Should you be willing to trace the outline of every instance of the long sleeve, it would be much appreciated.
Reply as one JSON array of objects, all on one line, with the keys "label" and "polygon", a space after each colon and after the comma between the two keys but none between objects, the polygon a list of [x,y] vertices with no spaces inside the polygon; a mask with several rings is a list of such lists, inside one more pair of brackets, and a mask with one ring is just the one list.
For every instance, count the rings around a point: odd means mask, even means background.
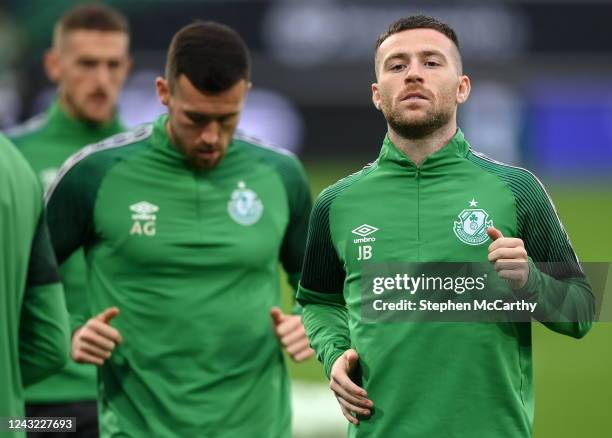
[{"label": "long sleeve", "polygon": [[332,242],[329,219],[329,210],[336,192],[329,189],[323,192],[315,204],[311,217],[301,282],[298,291],[297,300],[303,307],[302,317],[311,345],[316,352],[319,360],[323,363],[325,372],[328,378],[334,361],[351,346],[348,317],[343,294],[345,272]]},{"label": "long sleeve", "polygon": [[[47,194],[47,219],[53,250],[61,266],[74,252],[91,244],[94,238],[93,211],[98,183],[101,178],[100,173],[94,166],[90,166],[87,160],[75,163],[69,159],[60,172],[58,177]],[[85,306],[79,306],[82,310],[77,313],[73,310],[70,314],[70,327],[71,333],[85,323],[90,316]],[[87,299],[84,294],[82,300]]]},{"label": "long sleeve", "polygon": [[305,251],[309,217],[311,212],[312,202],[307,178],[304,169],[297,159],[292,157],[282,157],[286,159],[279,166],[279,172],[284,182],[289,204],[289,220],[280,250],[280,260],[288,276],[288,279],[295,293],[299,283]]},{"label": "long sleeve", "polygon": [[577,277],[557,279],[541,271],[536,264],[530,261],[530,270],[528,283],[516,294],[538,304],[535,314],[536,318],[550,329],[556,332],[577,338],[583,337],[591,328],[595,312],[595,303],[591,288],[586,278]]},{"label": "long sleeve", "polygon": [[530,173],[525,180],[525,190],[519,192],[517,198],[517,213],[519,237],[523,239],[527,253],[530,258],[530,271],[527,284],[520,290],[516,292],[519,296],[538,303],[535,317],[551,330],[577,338],[583,337],[590,329],[595,313],[595,300],[591,287],[584,274],[565,231],[558,217],[552,202],[540,182]]},{"label": "long sleeve", "polygon": [[52,374],[64,366],[69,357],[70,340],[69,333],[68,316],[62,287],[59,278],[55,258],[53,254],[43,213],[41,215],[31,247],[27,280],[22,309],[19,333],[20,363],[23,385],[26,386],[36,382]]},{"label": "long sleeve", "polygon": [[46,195],[46,204],[49,230],[54,251],[60,265],[76,250],[91,243],[94,237],[93,216],[93,211],[97,189],[101,177],[95,166],[89,166],[88,160],[80,161],[76,165],[69,161],[61,169],[57,178]]}]

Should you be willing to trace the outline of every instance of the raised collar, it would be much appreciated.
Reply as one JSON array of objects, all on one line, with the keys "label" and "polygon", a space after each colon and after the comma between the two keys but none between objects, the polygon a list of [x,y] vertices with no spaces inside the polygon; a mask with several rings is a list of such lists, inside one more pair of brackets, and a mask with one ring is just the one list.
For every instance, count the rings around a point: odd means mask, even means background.
[{"label": "raised collar", "polygon": [[85,139],[86,142],[90,141],[95,142],[125,130],[116,114],[113,118],[107,122],[101,123],[96,123],[75,118],[71,116],[61,108],[58,99],[55,99],[47,111],[47,125],[49,130],[54,131],[61,132],[63,136],[73,136]]},{"label": "raised collar", "polygon": [[166,156],[185,163],[185,158],[184,154],[172,145],[166,129],[166,125],[168,118],[168,114],[163,114],[154,121],[153,128],[152,139],[153,147],[161,152]]},{"label": "raised collar", "polygon": [[420,166],[416,166],[412,160],[408,157],[399,149],[392,142],[387,135],[385,136],[379,158],[379,163],[391,162],[409,168],[424,170],[440,166],[461,158],[465,158],[470,150],[470,146],[460,129],[457,129],[456,133],[447,144],[437,151],[427,157]]},{"label": "raised collar", "polygon": [[191,169],[188,165],[185,155],[173,145],[167,132],[166,126],[168,119],[168,114],[163,114],[156,119],[153,125],[152,140],[153,148],[158,151],[171,162],[182,165],[190,169],[197,174],[205,175],[217,170],[227,162],[235,155],[236,151],[233,138],[224,156],[220,164],[211,169],[200,169],[202,170]]}]

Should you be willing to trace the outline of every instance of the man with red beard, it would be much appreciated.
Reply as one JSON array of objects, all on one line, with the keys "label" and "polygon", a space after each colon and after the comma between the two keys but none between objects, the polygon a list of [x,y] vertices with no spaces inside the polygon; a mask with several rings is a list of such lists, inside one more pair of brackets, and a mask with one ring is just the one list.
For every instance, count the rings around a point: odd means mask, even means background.
[{"label": "man with red beard", "polygon": [[[373,105],[384,115],[388,129],[376,161],[324,190],[313,207],[298,300],[304,306],[303,319],[310,340],[330,380],[330,385],[349,424],[349,437],[380,437],[529,438],[532,433],[534,409],[531,328],[532,317],[558,333],[578,338],[589,332],[594,315],[594,296],[549,197],[538,179],[529,171],[494,161],[473,150],[457,125],[457,110],[469,98],[471,81],[463,72],[458,37],[450,26],[432,17],[412,16],[395,21],[379,38],[375,47],[375,83],[371,85]],[[411,304],[439,304],[415,285],[410,293],[399,292],[402,273],[424,281],[440,279],[431,267],[458,263],[484,273],[484,277],[451,275],[451,293],[436,289],[436,297],[453,298],[466,291],[458,288],[487,277],[486,288],[473,297],[498,297],[536,304],[539,311],[520,315],[473,313],[468,323],[462,314],[443,321],[438,311],[391,314],[399,309],[380,305],[385,297],[400,297]]]}]

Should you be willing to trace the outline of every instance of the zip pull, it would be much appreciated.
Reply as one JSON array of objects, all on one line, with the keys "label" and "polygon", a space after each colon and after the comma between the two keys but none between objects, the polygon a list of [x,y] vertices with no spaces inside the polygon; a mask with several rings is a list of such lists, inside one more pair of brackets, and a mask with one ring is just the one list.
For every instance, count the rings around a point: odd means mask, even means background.
[{"label": "zip pull", "polygon": [[420,167],[416,167],[415,178],[415,179],[419,179],[421,170],[420,171]]}]

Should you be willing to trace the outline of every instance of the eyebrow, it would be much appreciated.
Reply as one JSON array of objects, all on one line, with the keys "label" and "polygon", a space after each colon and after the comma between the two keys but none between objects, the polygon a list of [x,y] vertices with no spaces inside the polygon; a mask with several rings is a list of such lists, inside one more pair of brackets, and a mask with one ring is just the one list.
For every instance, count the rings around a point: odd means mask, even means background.
[{"label": "eyebrow", "polygon": [[121,63],[124,59],[121,57],[117,57],[113,56],[109,57],[102,57],[94,56],[87,54],[76,57],[77,62],[96,63]]},{"label": "eyebrow", "polygon": [[[447,59],[443,52],[435,49],[429,49],[425,50],[416,53],[417,58],[418,57],[439,56],[445,60]],[[400,53],[395,53],[385,59],[384,62],[385,66],[390,60],[401,59],[408,59],[412,56],[405,52],[398,52]]]},{"label": "eyebrow", "polygon": [[207,114],[194,111],[185,110],[184,112],[189,118],[194,119],[201,119],[209,121],[222,119],[229,118],[235,116],[239,114],[239,112],[226,113],[222,114]]}]

